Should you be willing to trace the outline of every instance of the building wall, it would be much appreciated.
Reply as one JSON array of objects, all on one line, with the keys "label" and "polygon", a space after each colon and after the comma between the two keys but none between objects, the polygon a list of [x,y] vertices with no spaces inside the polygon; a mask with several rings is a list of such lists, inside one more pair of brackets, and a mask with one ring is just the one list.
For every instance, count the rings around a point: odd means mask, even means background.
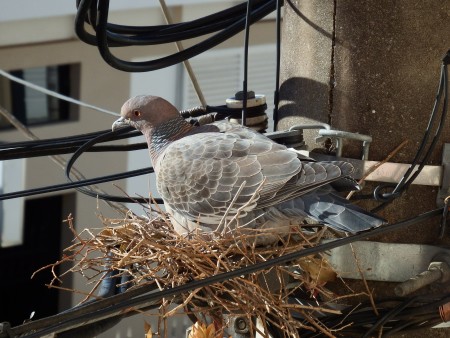
[{"label": "building wall", "polygon": [[[154,84],[132,80],[133,75],[112,68],[103,61],[96,48],[80,42],[74,33],[73,28],[75,14],[74,1],[70,1],[70,6],[65,2],[51,0],[37,2],[24,0],[15,2],[0,0],[0,68],[7,71],[18,69],[51,65],[73,63],[80,63],[80,100],[118,113],[122,103],[132,95],[147,88],[155,88]],[[109,129],[115,117],[89,109],[79,107],[79,120],[48,125],[29,127],[41,139],[80,134]],[[97,153],[83,155],[77,162],[76,166],[87,178],[121,172],[136,166],[132,157],[130,162],[126,153],[103,154]],[[98,213],[108,217],[119,217],[106,203],[76,192],[73,206],[66,206],[64,213],[74,215],[77,232],[87,228],[101,227]],[[26,189],[66,182],[63,170],[46,157],[25,160],[25,180],[22,185]],[[147,7],[148,1],[135,1],[132,8],[122,2],[111,2],[117,7],[112,9],[110,21],[138,25],[148,23],[149,17],[152,25],[163,24],[164,20],[158,7]],[[229,2],[199,1],[168,1],[174,5],[185,4],[172,8],[175,20],[187,20],[207,14],[229,6]],[[251,46],[268,45],[275,43],[275,26],[273,20],[266,20],[253,26],[251,30]],[[117,52],[122,57],[128,59],[151,58],[175,52],[173,45],[139,48],[123,48]],[[140,335],[143,331],[142,315],[140,315],[111,330],[105,337],[128,337]],[[161,75],[157,79],[165,85],[159,87],[165,89],[157,94],[168,98],[175,98],[174,93],[178,84]],[[17,130],[0,130],[0,142],[22,141],[26,138]],[[222,49],[243,48],[244,36],[240,34],[214,49],[215,54]],[[70,294],[71,301],[67,300],[67,291],[61,294],[66,300],[61,302],[61,311],[70,303],[74,305],[84,297],[74,294]],[[84,279],[76,277],[73,282],[73,289],[90,290]],[[100,186],[107,192],[114,194],[122,194],[111,182]],[[133,184],[122,181],[115,183],[133,195]],[[65,223],[60,223],[64,230],[63,238],[66,245],[72,237]],[[160,74],[175,73],[174,68],[168,68]],[[141,177],[147,182],[150,178]]]}]

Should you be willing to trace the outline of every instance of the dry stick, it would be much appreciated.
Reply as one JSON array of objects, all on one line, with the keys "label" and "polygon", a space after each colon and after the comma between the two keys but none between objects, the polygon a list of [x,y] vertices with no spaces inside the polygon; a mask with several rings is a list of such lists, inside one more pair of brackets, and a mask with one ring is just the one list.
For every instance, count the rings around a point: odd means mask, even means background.
[{"label": "dry stick", "polygon": [[[0,114],[13,126],[18,130],[22,132],[26,137],[32,140],[41,140],[33,133],[23,124],[17,119],[7,110],[2,106],[0,104]],[[49,158],[64,170],[66,166],[67,162],[62,156],[56,155],[50,155]],[[108,205],[120,211],[126,209],[123,204],[107,201],[106,201]],[[81,172],[74,167],[72,167],[72,172],[76,178],[80,180],[85,178]],[[96,190],[99,192],[103,193],[103,191],[94,185],[92,187],[94,192]]]},{"label": "dry stick", "polygon": [[125,264],[125,260],[136,252],[139,248],[145,241],[145,238],[142,238],[134,247],[125,254],[117,264],[118,267],[122,267],[122,265],[127,265],[131,263],[128,262],[127,264]]},{"label": "dry stick", "polygon": [[[149,223],[146,219],[133,218],[130,220],[121,220],[122,227],[108,227],[105,222],[106,231],[96,235],[88,233],[92,238],[84,241],[81,236],[74,235],[77,240],[82,241],[81,246],[86,246],[91,254],[94,249],[100,250],[115,243],[125,244],[130,241],[134,241],[126,251],[132,250],[141,237],[150,241],[141,244],[134,254],[142,262],[142,266],[151,261],[158,262],[160,268],[151,271],[147,276],[155,276],[154,281],[162,290],[174,283],[183,283],[186,274],[194,277],[208,275],[214,271],[218,271],[218,265],[212,260],[217,259],[218,252],[228,251],[228,256],[241,253],[242,248],[230,245],[235,239],[207,241],[202,237],[189,240],[177,237],[170,232],[171,228],[162,232],[158,227],[159,222]],[[255,282],[260,274],[252,275],[250,280],[236,279],[204,289],[206,294],[192,294],[187,295],[188,300],[197,301],[212,299],[212,306],[219,306],[223,309],[247,309],[247,311],[263,317],[266,311],[276,315],[277,321],[276,325],[284,328],[295,337],[295,324],[287,313],[294,308],[303,313],[305,310],[318,309],[324,311],[323,308],[306,306],[305,308],[280,304],[286,298],[281,294],[276,296],[269,293]],[[257,249],[246,248],[249,252],[240,260],[234,262],[227,256],[221,257],[220,270],[226,270],[247,264],[247,260],[268,259],[263,256],[271,256],[292,251],[299,247],[313,243],[318,236],[308,237],[309,243],[294,243],[285,249],[275,253],[267,252],[267,248]],[[78,263],[81,269],[94,268],[102,262],[89,258],[87,254],[82,259],[83,263]],[[322,324],[317,322],[308,325],[308,329],[313,329],[321,332],[326,329]],[[220,299],[216,291],[230,292],[230,300]],[[168,268],[170,276],[158,276],[158,272]],[[197,311],[210,312],[211,307],[202,307]],[[262,296],[256,303],[253,296],[256,292]],[[158,239],[151,235],[156,233],[166,234]],[[165,318],[176,314],[166,311]],[[188,269],[179,272],[177,266]],[[308,316],[308,322],[315,321],[313,317]],[[126,231],[120,232],[123,226],[126,226]],[[300,281],[305,277],[297,276]],[[152,228],[151,224],[155,224],[156,228]],[[147,251],[149,245],[151,246],[151,250]],[[123,253],[113,253],[117,256]],[[146,232],[141,231],[143,226]],[[101,240],[96,240],[99,235]],[[178,242],[172,242],[178,238]],[[74,250],[79,248],[74,246]]]},{"label": "dry stick", "polygon": [[228,225],[226,222],[226,217],[227,217],[229,212],[242,191],[246,184],[246,181],[243,181],[239,188],[230,204],[224,214],[220,222],[219,223],[215,232],[218,232],[222,226],[222,223],[224,223],[223,228],[222,232],[221,230],[222,235],[223,235]]},{"label": "dry stick", "polygon": [[192,291],[181,304],[177,305],[176,307],[169,311],[167,311],[164,313],[164,317],[166,318],[171,316],[173,315],[182,308],[186,306],[192,299],[201,289],[197,289],[193,291]]},{"label": "dry stick", "polygon": [[[369,287],[366,279],[360,265],[355,251],[351,242],[350,247],[352,251],[353,256],[360,275],[364,285],[367,291],[370,302],[374,312],[379,317],[379,313],[376,307],[372,292]],[[405,139],[401,144],[396,147],[393,151],[391,151],[385,159],[372,166],[358,182],[358,184],[362,184],[367,177],[378,168],[383,164],[387,162],[410,141]],[[346,199],[350,199],[355,191],[351,191],[347,196]]]},{"label": "dry stick", "polygon": [[379,313],[376,307],[372,292],[369,288],[368,284],[360,265],[355,251],[353,246],[350,242],[350,247],[352,251],[353,256],[360,275],[364,285],[367,291],[370,302],[373,310],[376,316],[379,316]]},{"label": "dry stick", "polygon": [[308,316],[306,318],[311,325],[313,326],[326,336],[332,338],[336,338],[336,336],[332,334],[329,330],[327,331],[328,328],[324,328],[320,325],[312,318]]},{"label": "dry stick", "polygon": [[[70,292],[81,295],[86,296],[86,298],[89,298],[90,296],[94,297],[98,299],[100,299],[103,297],[99,297],[95,295],[91,295],[90,292],[86,292],[79,290],[58,286],[51,284],[44,284],[49,288],[53,288],[58,290]],[[81,302],[80,303],[81,305]]]},{"label": "dry stick", "polygon": [[[190,60],[184,60],[183,63],[192,83],[198,97],[198,98],[202,105],[206,107],[206,101],[201,90],[197,79],[189,61]],[[171,16],[167,6],[164,0],[160,0],[160,6],[166,21],[169,24],[173,24],[173,20]],[[177,48],[178,52],[182,51],[185,49],[180,41],[175,41],[175,44]]]},{"label": "dry stick", "polygon": [[[238,209],[235,216],[231,219],[229,223],[230,223],[234,220],[238,221],[237,220],[240,214],[244,208],[251,204],[258,196],[259,199],[259,193],[262,189],[265,183],[266,179],[266,177],[264,177],[264,178],[261,182],[248,201]],[[245,180],[241,185],[232,202],[233,204],[239,195],[246,184]],[[244,227],[258,218],[261,216],[258,216],[253,220],[242,226],[240,227],[244,228]],[[238,223],[237,228],[239,225]]]},{"label": "dry stick", "polygon": [[[385,159],[375,164],[371,167],[368,170],[362,177],[358,182],[358,184],[362,184],[367,177],[376,170],[382,165],[387,162],[410,141],[406,139],[392,151],[389,154]],[[355,192],[356,191],[352,191],[347,195],[346,199],[348,200],[352,197]]]}]

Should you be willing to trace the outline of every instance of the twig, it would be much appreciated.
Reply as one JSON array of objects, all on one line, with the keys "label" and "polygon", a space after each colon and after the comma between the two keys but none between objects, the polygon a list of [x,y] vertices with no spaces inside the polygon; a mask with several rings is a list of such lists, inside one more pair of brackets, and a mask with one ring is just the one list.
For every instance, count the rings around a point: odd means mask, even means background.
[{"label": "twig", "polygon": [[[162,217],[166,216],[162,212],[158,218],[148,219],[129,214],[122,220],[102,218],[103,229],[84,230],[74,236],[77,242],[69,247],[71,254],[67,256],[74,266],[69,272],[83,274],[89,283],[97,284],[103,279],[105,267],[116,266],[122,263],[127,265],[120,268],[121,272],[130,274],[133,285],[150,281],[161,290],[184,284],[194,279],[202,279],[212,275],[237,269],[258,262],[313,246],[323,236],[323,232],[307,234],[296,227],[291,228],[295,236],[287,236],[278,247],[258,247],[254,245],[255,235],[237,231],[234,238],[222,237],[206,238],[202,236],[194,236],[187,238],[176,233],[170,223]],[[332,332],[312,314],[319,311],[334,314],[340,313],[322,304],[305,305],[288,303],[295,290],[303,289],[316,278],[315,270],[321,271],[322,259],[314,258],[311,264],[317,264],[317,269],[305,270],[301,273],[293,273],[290,269],[301,269],[300,262],[291,262],[289,269],[285,266],[274,266],[270,270],[279,286],[274,290],[270,289],[268,270],[257,272],[205,287],[172,299],[165,299],[165,306],[161,307],[160,319],[165,319],[174,316],[188,303],[194,314],[204,314],[215,319],[221,312],[240,313],[253,317],[259,317],[266,320],[290,337],[298,338],[298,330],[313,330],[325,336],[333,337]],[[321,286],[316,291],[331,301],[343,297],[350,297],[353,295],[335,295]],[[292,314],[297,313],[304,317],[305,321],[298,321]],[[161,332],[166,322],[161,320],[159,328]],[[48,267],[53,268],[64,261],[59,261]],[[249,329],[254,333],[260,330],[253,326]],[[72,218],[68,224],[74,233]],[[169,305],[175,305],[175,309],[170,311]],[[284,278],[288,274],[290,280]]]},{"label": "twig", "polygon": [[367,292],[372,308],[374,312],[377,317],[379,316],[379,313],[376,307],[374,299],[371,291],[369,288],[367,281],[361,268],[355,251],[352,243],[350,243],[350,247],[352,251],[353,256],[360,275]]}]

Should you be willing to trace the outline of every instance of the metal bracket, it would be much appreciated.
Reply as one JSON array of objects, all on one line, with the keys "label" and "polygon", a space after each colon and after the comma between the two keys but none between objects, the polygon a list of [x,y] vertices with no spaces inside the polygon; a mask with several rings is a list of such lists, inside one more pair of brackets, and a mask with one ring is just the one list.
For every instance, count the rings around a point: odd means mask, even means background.
[{"label": "metal bracket", "polygon": [[[398,183],[410,166],[410,164],[403,163],[385,162],[365,178],[366,181],[372,181],[390,183]],[[341,160],[349,162],[356,168],[352,176],[356,179],[359,179],[366,175],[374,165],[379,165],[379,161],[367,161],[350,158],[337,158],[334,156],[301,150],[297,152],[304,156],[307,156],[319,161],[330,161]],[[420,173],[413,182],[412,184],[432,186],[441,186],[441,181],[443,174],[443,167],[441,166],[425,165]]]},{"label": "metal bracket", "polygon": [[[296,125],[285,131],[266,133],[267,136],[276,142],[283,144],[303,155],[321,161],[334,161],[338,159],[350,162],[355,168],[353,175],[354,179],[359,179],[365,176],[375,165],[379,165],[379,161],[368,161],[369,150],[372,139],[370,136],[356,133],[352,133],[338,130],[332,130],[328,124],[322,123],[314,124]],[[442,166],[434,165],[425,165],[412,184],[419,185],[435,186],[440,188],[437,198],[437,203],[440,207],[444,205],[444,199],[450,195],[450,144],[445,143],[442,158]],[[385,162],[369,175],[364,180],[388,183],[398,183],[411,165],[406,163]],[[326,138],[331,138],[335,140],[336,146],[336,156],[313,152],[306,151],[306,146],[302,136],[302,129],[319,129],[316,141],[320,141]],[[345,139],[357,140],[362,142],[362,150],[361,159],[346,158],[342,157],[342,153]]]},{"label": "metal bracket", "polygon": [[403,282],[420,274],[429,269],[430,263],[434,261],[436,257],[441,257],[450,254],[450,250],[441,247],[419,244],[409,244],[387,243],[368,241],[358,241],[348,245],[343,246],[327,251],[331,254],[325,257],[338,275],[343,278],[356,279],[361,279],[361,275],[355,262],[354,251],[360,268],[367,280],[378,281]]},{"label": "metal bracket", "polygon": [[336,157],[342,157],[343,146],[344,144],[344,139],[348,139],[360,141],[363,143],[363,149],[361,157],[362,160],[367,160],[369,155],[369,148],[372,141],[372,137],[368,135],[343,131],[339,130],[325,129],[320,129],[319,134],[320,136],[316,138],[316,142],[321,141],[326,138],[330,138],[335,141],[336,153]]}]

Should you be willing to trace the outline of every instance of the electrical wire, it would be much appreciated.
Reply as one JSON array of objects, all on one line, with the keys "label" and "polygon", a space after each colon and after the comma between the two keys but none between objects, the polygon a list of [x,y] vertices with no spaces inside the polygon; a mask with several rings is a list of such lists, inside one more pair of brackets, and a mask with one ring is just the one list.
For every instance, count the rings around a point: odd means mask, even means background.
[{"label": "electrical wire", "polygon": [[[450,294],[431,296],[432,295],[423,296],[416,296],[405,298],[380,299],[377,303],[378,317],[373,315],[373,309],[370,302],[361,304],[356,307],[349,307],[343,310],[341,314],[321,317],[322,324],[329,328],[337,329],[342,337],[351,333],[359,333],[361,337],[367,337],[372,336],[377,331],[382,329],[383,334],[382,337],[387,337],[396,332],[434,326],[442,321],[439,312],[439,307],[444,304],[450,302]],[[300,332],[302,337],[317,337],[316,333],[304,330]]]},{"label": "electrical wire", "polygon": [[45,94],[68,102],[74,104],[94,110],[111,115],[115,116],[119,116],[119,114],[103,108],[93,105],[84,102],[48,89],[17,77],[1,69],[0,70],[0,75],[10,80],[23,85],[37,91],[41,92]]},{"label": "electrical wire", "polygon": [[[3,145],[0,148],[0,159],[22,158],[67,153],[75,151],[75,154],[86,151],[110,151],[143,149],[148,147],[146,143],[133,144],[124,146],[101,146],[93,150],[83,146],[94,140],[97,142],[115,140],[140,135],[140,133],[133,130],[133,128],[124,128],[119,132],[104,131],[81,135],[45,140],[21,142]],[[76,181],[60,184],[1,194],[0,200],[4,200],[71,189],[98,184],[151,173],[155,170],[151,167],[116,174]],[[112,201],[114,199],[105,194],[98,193],[99,198]],[[95,197],[97,193],[84,188],[83,193]],[[116,202],[128,202],[129,198],[116,198]],[[68,161],[69,171],[73,168],[73,162]]]},{"label": "electrical wire", "polygon": [[246,127],[247,110],[248,90],[247,85],[248,87],[248,54],[249,44],[250,22],[250,16],[252,8],[252,0],[247,0],[247,8],[245,24],[245,28],[244,51],[244,68],[243,91],[243,100],[242,113],[241,124]]},{"label": "electrical wire", "polygon": [[[115,134],[120,134],[125,133],[129,131],[128,127],[122,128],[116,131],[110,131],[100,135],[92,139],[87,142],[76,151],[72,156],[68,162],[66,167],[65,174],[67,178],[70,182],[75,183],[72,179],[70,175],[71,169],[76,161],[83,153],[89,149],[94,145],[100,142],[107,141],[111,139]],[[137,197],[133,198],[121,196],[117,196],[106,194],[97,193],[90,190],[77,185],[75,189],[89,196],[96,198],[113,202],[119,202],[150,203],[148,198]],[[149,173],[154,172],[153,167],[132,171],[134,172],[133,176],[141,175],[145,173]],[[126,177],[132,177],[128,176],[131,172],[126,173],[113,175],[117,177],[121,176]],[[164,202],[159,198],[154,198],[155,202],[161,204]]]},{"label": "electrical wire", "polygon": [[390,319],[396,316],[396,315],[416,301],[416,298],[412,298],[400,304],[396,307],[387,312],[384,316],[383,316],[364,334],[362,338],[366,338],[377,329],[382,326]]},{"label": "electrical wire", "polygon": [[[96,136],[109,132],[109,130],[105,130],[99,132],[87,134],[58,138],[30,141],[10,143],[0,145],[0,160],[7,160],[45,156],[60,154],[66,154],[75,152],[81,145]],[[143,142],[142,143],[138,143],[123,145],[110,145],[96,146],[89,149],[86,151],[93,152],[131,151],[134,150],[138,150],[147,148],[147,144]],[[140,132],[134,130],[124,135],[118,135],[110,140],[118,140],[131,137],[140,136]]]},{"label": "electrical wire", "polygon": [[274,101],[273,118],[274,124],[273,131],[277,130],[278,121],[279,117],[278,118],[279,96],[279,90],[281,58],[281,14],[282,0],[277,0],[276,3],[276,73],[274,97]]},{"label": "electrical wire", "polygon": [[[75,32],[80,39],[86,43],[97,46],[100,54],[107,64],[117,69],[128,72],[147,72],[171,66],[200,54],[220,44],[245,29],[246,15],[246,4],[242,3],[222,11],[188,22],[169,25],[147,26],[131,26],[112,24],[108,22],[109,0],[82,0],[77,2],[78,11],[75,20]],[[154,60],[132,62],[118,58],[111,53],[110,47],[153,45],[167,43],[204,36],[215,33],[202,41],[177,53]],[[275,10],[275,0],[254,0],[254,5],[250,14],[250,24],[255,23]],[[89,24],[95,33],[95,35],[88,33],[85,28],[85,24]]]},{"label": "electrical wire", "polygon": [[[447,67],[450,61],[450,49],[445,55],[442,60],[440,75],[440,80],[434,104],[425,133],[413,160],[410,166],[401,179],[398,184],[394,185],[390,184],[381,184],[376,187],[373,192],[374,199],[383,203],[370,211],[375,213],[381,210],[402,194],[411,184],[420,173],[432,154],[441,135],[448,112],[448,100],[449,96],[448,89],[448,71]],[[426,147],[432,132],[433,127],[438,119],[438,110],[441,104],[442,97],[443,101],[439,122],[432,140],[427,149]],[[384,192],[382,191],[392,188],[392,192]]]},{"label": "electrical wire", "polygon": [[[146,142],[123,145],[105,145],[99,146],[95,144],[139,136],[142,134],[129,126],[117,132],[106,130],[78,135],[40,140],[9,143],[0,145],[0,160],[7,160],[73,153],[71,160],[66,166],[66,172],[71,170],[76,160],[85,152],[109,152],[141,150],[148,147]],[[4,200],[72,189],[76,189],[82,193],[92,197],[111,202],[130,203],[148,203],[149,199],[141,197],[116,196],[107,194],[97,193],[82,187],[149,174],[155,172],[151,166],[141,169],[83,180],[74,181],[68,176],[69,182],[60,184],[0,194],[0,200]],[[236,108],[229,108],[224,104],[223,106],[206,106],[201,109],[185,110],[180,112],[183,118],[196,117],[217,112],[216,119],[222,119],[229,117],[239,117],[242,109]],[[249,107],[247,115],[251,117],[260,113],[267,107],[265,105],[258,107]],[[154,197],[154,202],[162,204],[162,200]]]}]

